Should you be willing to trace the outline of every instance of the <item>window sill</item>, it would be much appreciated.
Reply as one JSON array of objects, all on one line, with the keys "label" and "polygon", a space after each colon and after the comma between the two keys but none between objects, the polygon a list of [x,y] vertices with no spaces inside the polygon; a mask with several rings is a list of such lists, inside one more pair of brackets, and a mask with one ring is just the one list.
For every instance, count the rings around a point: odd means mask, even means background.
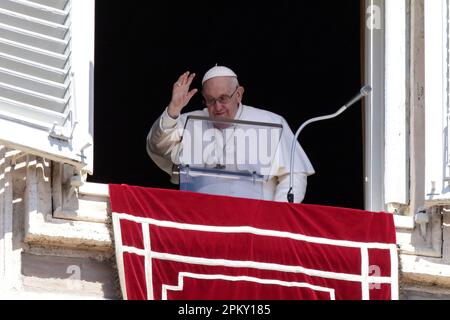
[{"label": "window sill", "polygon": [[[52,195],[65,188],[49,178],[50,174],[50,162],[33,156],[29,156],[26,173],[25,204],[25,240],[28,244],[104,251],[112,251],[112,244],[111,231],[109,227],[110,216],[107,204],[108,200],[104,186],[89,185],[79,191],[80,196],[93,197],[91,201],[91,210],[85,210],[88,206],[79,206],[77,210],[61,211],[61,216],[53,216],[52,211]],[[96,205],[95,199],[100,199]]]}]

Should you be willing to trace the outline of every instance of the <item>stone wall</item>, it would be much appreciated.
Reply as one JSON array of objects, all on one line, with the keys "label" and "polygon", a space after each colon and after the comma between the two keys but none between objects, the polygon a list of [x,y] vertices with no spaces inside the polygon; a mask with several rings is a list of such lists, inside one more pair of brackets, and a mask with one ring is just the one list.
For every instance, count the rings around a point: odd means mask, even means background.
[{"label": "stone wall", "polygon": [[[79,206],[74,210],[67,208],[68,212],[79,214],[79,219],[55,217],[55,210],[52,199],[57,183],[62,183],[54,179],[55,168],[52,163],[42,158],[20,153],[0,146],[0,287],[0,299],[121,299],[117,278],[108,217],[110,216],[106,206],[98,205],[107,202],[107,195],[104,191],[97,194],[91,192],[87,195],[76,189],[75,198],[90,197],[92,203],[96,204],[94,208]],[[59,190],[67,189],[67,186],[60,186]],[[98,218],[89,219],[93,215]],[[97,219],[103,215],[105,219]]]}]

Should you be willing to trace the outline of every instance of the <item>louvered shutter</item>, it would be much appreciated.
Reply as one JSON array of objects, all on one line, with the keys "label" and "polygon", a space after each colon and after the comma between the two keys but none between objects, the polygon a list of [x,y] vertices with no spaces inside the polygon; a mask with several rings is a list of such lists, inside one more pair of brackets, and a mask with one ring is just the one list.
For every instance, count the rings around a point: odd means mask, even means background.
[{"label": "louvered shutter", "polygon": [[0,0],[0,143],[54,160],[66,162],[92,172],[93,134],[93,74],[94,52],[94,0]]}]

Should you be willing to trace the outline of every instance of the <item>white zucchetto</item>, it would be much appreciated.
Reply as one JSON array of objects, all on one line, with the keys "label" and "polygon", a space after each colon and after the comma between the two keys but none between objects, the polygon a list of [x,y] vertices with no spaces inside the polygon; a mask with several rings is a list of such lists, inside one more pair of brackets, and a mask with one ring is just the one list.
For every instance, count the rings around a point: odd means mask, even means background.
[{"label": "white zucchetto", "polygon": [[218,66],[216,65],[207,71],[204,76],[202,80],[202,85],[208,80],[215,77],[236,77],[237,79],[237,75],[230,69],[224,66]]}]

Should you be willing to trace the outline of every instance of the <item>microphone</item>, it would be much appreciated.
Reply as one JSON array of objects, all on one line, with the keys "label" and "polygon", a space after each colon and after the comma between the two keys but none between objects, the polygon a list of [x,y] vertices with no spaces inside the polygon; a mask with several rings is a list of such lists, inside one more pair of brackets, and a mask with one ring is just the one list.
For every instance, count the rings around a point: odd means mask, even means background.
[{"label": "microphone", "polygon": [[364,85],[361,89],[359,93],[350,100],[335,113],[333,114],[313,118],[303,123],[297,131],[292,141],[292,144],[290,158],[290,171],[289,186],[289,190],[287,196],[288,202],[293,203],[294,201],[293,182],[294,154],[296,142],[298,137],[300,133],[307,125],[311,123],[316,122],[323,120],[331,119],[338,116],[342,113],[348,108],[355,103],[364,97],[369,95],[373,88],[369,85]]},{"label": "microphone", "polygon": [[365,85],[365,86],[361,88],[360,93],[353,97],[347,104],[343,105],[347,108],[354,104],[355,103],[362,98],[369,95],[372,90],[371,86],[369,85]]}]

